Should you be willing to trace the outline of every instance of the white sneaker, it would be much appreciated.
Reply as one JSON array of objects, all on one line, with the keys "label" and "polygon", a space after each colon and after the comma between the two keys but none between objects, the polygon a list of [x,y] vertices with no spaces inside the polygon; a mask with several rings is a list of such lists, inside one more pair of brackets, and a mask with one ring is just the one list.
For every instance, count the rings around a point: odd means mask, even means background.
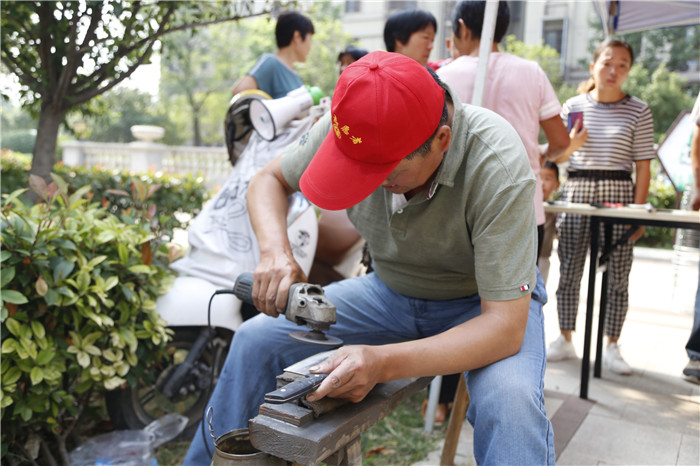
[{"label": "white sneaker", "polygon": [[605,368],[619,375],[630,375],[632,371],[631,367],[624,361],[620,353],[619,346],[615,343],[611,343],[604,349],[603,360],[603,364]]},{"label": "white sneaker", "polygon": [[560,335],[556,340],[551,343],[547,351],[546,359],[550,362],[566,360],[567,359],[573,359],[577,358],[576,352],[573,343],[566,340],[564,336]]}]

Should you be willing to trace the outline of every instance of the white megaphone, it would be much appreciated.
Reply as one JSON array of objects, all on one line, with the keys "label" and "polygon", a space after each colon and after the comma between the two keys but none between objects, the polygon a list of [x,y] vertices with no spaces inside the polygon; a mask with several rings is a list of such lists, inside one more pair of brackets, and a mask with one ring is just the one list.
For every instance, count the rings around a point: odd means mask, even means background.
[{"label": "white megaphone", "polygon": [[317,87],[302,86],[290,92],[284,97],[272,100],[252,100],[249,105],[249,114],[252,125],[256,132],[265,140],[271,141],[281,134],[288,123],[294,119],[301,116],[310,108],[314,105],[318,105],[323,96],[321,90]]}]

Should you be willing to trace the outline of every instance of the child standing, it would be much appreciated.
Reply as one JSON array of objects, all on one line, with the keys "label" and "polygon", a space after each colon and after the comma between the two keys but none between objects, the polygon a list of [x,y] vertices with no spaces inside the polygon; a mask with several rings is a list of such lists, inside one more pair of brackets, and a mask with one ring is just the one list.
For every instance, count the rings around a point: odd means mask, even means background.
[{"label": "child standing", "polygon": [[[550,261],[553,245],[553,240],[556,233],[555,228],[557,213],[545,213],[544,234],[541,248],[538,259],[538,267],[545,283],[547,283]],[[548,201],[553,193],[559,189],[560,185],[558,165],[551,161],[545,161],[540,171],[542,183],[543,199]]]}]

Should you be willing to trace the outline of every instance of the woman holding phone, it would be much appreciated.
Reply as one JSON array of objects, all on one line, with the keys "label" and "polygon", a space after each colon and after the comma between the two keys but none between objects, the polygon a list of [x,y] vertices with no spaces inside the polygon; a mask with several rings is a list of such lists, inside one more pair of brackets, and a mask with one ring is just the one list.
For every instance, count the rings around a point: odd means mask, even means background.
[{"label": "woman holding phone", "polygon": [[[596,48],[593,59],[589,66],[591,78],[578,88],[580,94],[566,101],[563,107],[562,118],[573,125],[571,144],[561,159],[569,158],[568,176],[562,190],[562,200],[577,203],[597,203],[646,204],[650,179],[650,162],[655,156],[653,145],[653,123],[651,111],[646,103],[625,93],[622,88],[634,60],[633,48],[623,40],[607,39]],[[572,341],[579,304],[580,286],[590,238],[590,217],[581,215],[562,213],[557,220],[558,252],[560,263],[560,277],[556,295],[561,335],[550,345],[547,354],[547,361],[556,361],[577,357]],[[629,375],[632,371],[621,355],[617,344],[628,308],[628,282],[633,256],[633,243],[643,235],[641,227],[623,244],[615,249],[608,262],[609,279],[605,333],[608,338],[603,359],[604,368],[618,374]],[[613,244],[631,227],[616,224],[613,228]],[[574,117],[575,112],[581,112],[582,118]]]}]

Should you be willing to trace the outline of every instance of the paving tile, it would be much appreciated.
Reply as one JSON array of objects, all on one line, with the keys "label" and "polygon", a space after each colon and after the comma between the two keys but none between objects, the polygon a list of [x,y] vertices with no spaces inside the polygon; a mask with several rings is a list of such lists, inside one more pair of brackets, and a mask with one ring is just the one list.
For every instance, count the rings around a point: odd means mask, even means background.
[{"label": "paving tile", "polygon": [[[573,464],[571,456],[576,456],[576,452],[585,452],[590,457],[595,458],[595,463],[587,464],[613,464],[664,465],[675,464],[683,435],[666,429],[636,424],[629,421],[597,416],[591,413],[576,433],[561,456],[560,464]],[[572,455],[567,454],[571,451]]]},{"label": "paving tile", "polygon": [[[696,466],[700,464],[700,438],[697,434],[683,435],[681,441],[681,446],[679,452],[677,465],[692,465]],[[699,418],[697,422],[700,422]]]}]

